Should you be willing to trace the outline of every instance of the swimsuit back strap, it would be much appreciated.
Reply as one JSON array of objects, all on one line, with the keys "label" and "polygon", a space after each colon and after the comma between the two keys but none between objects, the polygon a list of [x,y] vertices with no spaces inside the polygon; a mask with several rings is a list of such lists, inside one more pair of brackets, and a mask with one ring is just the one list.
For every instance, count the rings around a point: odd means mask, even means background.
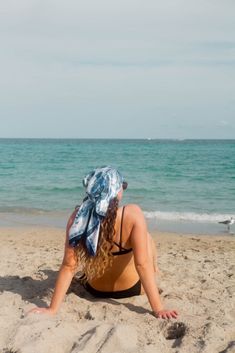
[{"label": "swimsuit back strap", "polygon": [[122,248],[122,236],[123,224],[124,214],[125,206],[123,206],[121,219],[120,232],[120,248]]},{"label": "swimsuit back strap", "polygon": [[122,236],[123,226],[124,214],[125,206],[123,206],[122,214],[121,218],[120,233],[120,237],[119,244],[114,241],[112,242],[118,247],[119,247],[120,250],[115,252],[112,252],[113,255],[123,255],[128,253],[132,251],[132,248],[128,249],[125,249],[122,245]]}]

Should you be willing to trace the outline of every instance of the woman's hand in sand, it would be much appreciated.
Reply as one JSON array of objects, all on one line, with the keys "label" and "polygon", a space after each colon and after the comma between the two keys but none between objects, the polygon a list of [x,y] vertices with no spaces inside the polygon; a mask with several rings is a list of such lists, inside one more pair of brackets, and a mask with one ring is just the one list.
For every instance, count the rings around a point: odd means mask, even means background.
[{"label": "woman's hand in sand", "polygon": [[169,319],[173,318],[177,319],[178,317],[178,312],[175,310],[160,310],[156,312],[154,312],[154,315],[158,318]]},{"label": "woman's hand in sand", "polygon": [[32,309],[27,312],[27,315],[32,313],[37,314],[47,314],[53,316],[51,315],[55,315],[55,311],[53,311],[50,307],[46,308],[40,307],[36,307]]}]

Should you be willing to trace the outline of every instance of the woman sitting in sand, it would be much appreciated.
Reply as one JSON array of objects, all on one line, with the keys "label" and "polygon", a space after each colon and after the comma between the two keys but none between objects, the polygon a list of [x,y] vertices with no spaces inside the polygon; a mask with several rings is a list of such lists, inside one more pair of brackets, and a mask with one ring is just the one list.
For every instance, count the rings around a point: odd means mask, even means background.
[{"label": "woman sitting in sand", "polygon": [[155,272],[154,257],[155,247],[153,241],[148,233],[144,216],[139,206],[130,204],[119,208],[119,203],[122,198],[123,190],[127,189],[127,184],[117,170],[110,167],[103,167],[94,170],[84,178],[83,182],[86,189],[86,196],[81,205],[73,213],[70,217],[67,226],[64,258],[59,272],[50,306],[46,308],[34,308],[29,312],[54,314],[58,311],[67,291],[76,272],[80,268],[84,274],[83,281],[85,287],[94,297],[111,298],[125,298],[146,293],[154,315],[159,318],[177,318],[177,310],[165,310],[161,302],[155,279]]}]

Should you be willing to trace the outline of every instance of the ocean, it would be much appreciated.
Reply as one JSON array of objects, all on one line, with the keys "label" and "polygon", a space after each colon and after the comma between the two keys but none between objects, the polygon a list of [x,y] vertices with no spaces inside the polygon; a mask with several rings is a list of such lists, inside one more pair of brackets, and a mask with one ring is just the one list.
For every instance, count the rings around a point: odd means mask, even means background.
[{"label": "ocean", "polygon": [[217,222],[235,215],[235,140],[123,140],[97,139],[0,139],[0,226],[36,225],[65,227],[69,215],[76,205],[80,203],[84,195],[82,180],[87,173],[95,167],[106,165],[114,166],[120,170],[128,182],[128,188],[124,194],[123,203],[136,203],[141,206],[145,214],[150,230],[158,229],[164,231],[218,234],[226,232],[226,228]]}]

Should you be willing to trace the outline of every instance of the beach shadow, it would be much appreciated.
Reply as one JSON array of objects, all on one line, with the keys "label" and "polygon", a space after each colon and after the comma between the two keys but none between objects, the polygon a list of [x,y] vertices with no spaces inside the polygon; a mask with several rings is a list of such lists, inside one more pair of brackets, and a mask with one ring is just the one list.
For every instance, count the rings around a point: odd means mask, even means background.
[{"label": "beach shadow", "polygon": [[46,306],[47,304],[44,299],[50,292],[54,287],[56,279],[58,272],[50,270],[41,270],[38,272],[47,276],[47,279],[35,279],[29,276],[21,277],[17,275],[13,276],[8,276],[0,277],[0,293],[4,293],[2,292],[6,291],[10,292],[21,295],[22,300],[27,301],[36,305],[37,306]]},{"label": "beach shadow", "polygon": [[[20,295],[23,301],[27,301],[37,306],[42,307],[48,306],[44,298],[46,297],[53,291],[58,273],[58,271],[55,271],[46,269],[44,270],[40,269],[39,273],[47,277],[42,279],[35,279],[29,276],[21,277],[17,275],[13,276],[8,276],[0,277],[0,293],[3,293],[5,291],[11,292]],[[121,305],[125,306],[129,310],[135,312],[139,314],[152,314],[151,311],[140,306],[137,306],[131,303],[124,303],[112,298],[98,298],[94,297],[74,278],[66,294],[72,293],[88,301],[93,302],[100,302],[107,303],[118,306]]]}]

